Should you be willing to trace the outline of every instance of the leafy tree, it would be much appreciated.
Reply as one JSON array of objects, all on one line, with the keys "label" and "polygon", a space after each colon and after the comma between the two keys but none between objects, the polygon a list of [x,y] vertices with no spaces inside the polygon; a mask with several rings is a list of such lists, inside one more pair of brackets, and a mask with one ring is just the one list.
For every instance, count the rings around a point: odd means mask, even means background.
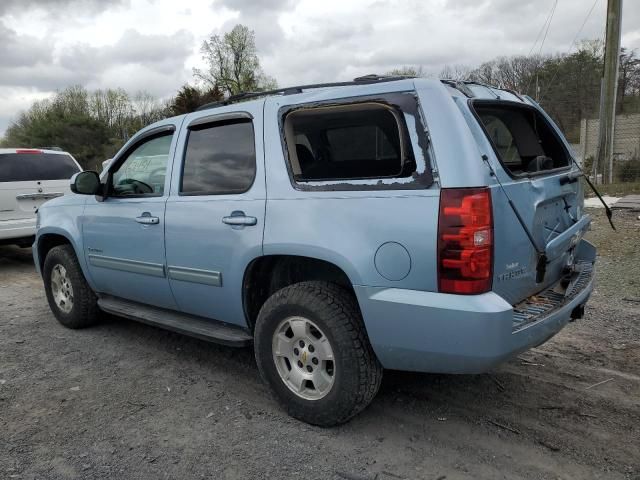
[{"label": "leafy tree", "polygon": [[181,88],[171,102],[170,106],[170,110],[173,115],[177,115],[189,113],[194,111],[199,107],[208,103],[223,100],[223,94],[216,86],[205,90],[186,84],[181,87]]},{"label": "leafy tree", "polygon": [[213,34],[209,39],[204,41],[201,48],[202,57],[208,65],[206,70],[194,69],[194,76],[212,88],[218,88],[226,95],[235,95],[243,92],[262,91],[277,87],[274,79],[265,75],[261,67],[256,48],[254,32],[244,25],[238,24],[230,31],[221,36]]},{"label": "leafy tree", "polygon": [[145,92],[139,92],[131,98],[123,89],[110,89],[91,92],[80,86],[72,86],[59,92],[50,99],[35,102],[27,111],[21,113],[18,117],[8,128],[0,144],[9,147],[24,147],[57,146],[71,153],[81,164],[84,168],[97,168],[103,160],[112,157],[131,135],[146,125],[169,115],[169,108]]},{"label": "leafy tree", "polygon": [[5,135],[4,144],[8,146],[23,146],[28,147],[51,146],[58,146],[72,154],[84,168],[95,168],[101,159],[107,158],[109,147],[111,147],[109,129],[105,124],[91,117],[87,113],[69,112],[63,112],[51,109],[44,115],[36,115],[22,114],[18,121],[10,126]]}]

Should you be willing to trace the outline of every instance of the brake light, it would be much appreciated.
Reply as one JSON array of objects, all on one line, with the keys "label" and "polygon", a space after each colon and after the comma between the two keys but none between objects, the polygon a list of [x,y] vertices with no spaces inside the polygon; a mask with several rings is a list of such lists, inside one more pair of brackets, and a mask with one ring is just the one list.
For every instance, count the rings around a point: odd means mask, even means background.
[{"label": "brake light", "polygon": [[479,294],[490,290],[492,285],[493,245],[493,226],[491,196],[489,188],[451,188],[441,190],[438,229],[438,275],[439,291],[444,293],[465,294]]},{"label": "brake light", "polygon": [[18,154],[38,154],[42,153],[42,150],[36,149],[17,149],[15,153]]}]

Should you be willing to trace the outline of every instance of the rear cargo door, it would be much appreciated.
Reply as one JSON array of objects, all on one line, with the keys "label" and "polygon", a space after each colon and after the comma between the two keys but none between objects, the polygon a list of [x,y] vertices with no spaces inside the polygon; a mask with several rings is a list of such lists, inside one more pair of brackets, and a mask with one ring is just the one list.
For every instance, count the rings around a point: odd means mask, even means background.
[{"label": "rear cargo door", "polygon": [[[588,227],[590,218],[582,216],[583,191],[580,182],[568,175],[572,167],[571,154],[557,130],[539,110],[529,105],[514,102],[477,100],[472,103],[472,109],[492,148],[496,173],[504,188],[493,188],[495,255],[493,290],[513,304],[533,295],[562,278],[575,261],[574,248]],[[528,229],[539,249],[547,253],[544,278],[537,274],[538,255],[524,227]],[[520,215],[524,228],[509,204],[509,198]]]},{"label": "rear cargo door", "polygon": [[38,207],[48,200],[69,192],[69,179],[81,169],[69,154],[64,153],[44,152],[40,150],[14,150],[7,153],[0,153],[0,221],[9,221],[33,218]]}]

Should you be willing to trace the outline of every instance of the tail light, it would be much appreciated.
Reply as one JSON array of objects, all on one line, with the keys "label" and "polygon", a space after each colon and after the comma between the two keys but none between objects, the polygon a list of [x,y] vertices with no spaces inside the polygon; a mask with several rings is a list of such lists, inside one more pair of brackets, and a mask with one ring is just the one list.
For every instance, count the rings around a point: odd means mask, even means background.
[{"label": "tail light", "polygon": [[444,293],[465,294],[477,294],[490,291],[492,284],[493,246],[493,226],[491,196],[489,188],[452,188],[441,190],[438,229],[438,273],[439,291]]}]

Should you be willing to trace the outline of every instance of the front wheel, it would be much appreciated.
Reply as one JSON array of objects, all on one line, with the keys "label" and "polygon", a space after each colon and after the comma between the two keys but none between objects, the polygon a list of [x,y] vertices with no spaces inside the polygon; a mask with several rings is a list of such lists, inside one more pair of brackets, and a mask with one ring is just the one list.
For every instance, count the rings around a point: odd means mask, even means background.
[{"label": "front wheel", "polygon": [[98,319],[100,312],[97,305],[97,298],[87,283],[85,279],[72,247],[68,245],[61,245],[53,248],[48,252],[44,262],[43,271],[43,278],[47,299],[52,312],[60,323],[66,327],[75,329],[89,326],[95,323]]},{"label": "front wheel", "polygon": [[379,388],[382,376],[382,368],[370,345],[355,298],[349,292],[334,284],[326,282],[302,282],[285,288],[272,295],[263,306],[257,318],[254,339],[256,360],[261,374],[289,414],[303,421],[320,426],[333,426],[347,421],[365,408],[375,396]]}]

